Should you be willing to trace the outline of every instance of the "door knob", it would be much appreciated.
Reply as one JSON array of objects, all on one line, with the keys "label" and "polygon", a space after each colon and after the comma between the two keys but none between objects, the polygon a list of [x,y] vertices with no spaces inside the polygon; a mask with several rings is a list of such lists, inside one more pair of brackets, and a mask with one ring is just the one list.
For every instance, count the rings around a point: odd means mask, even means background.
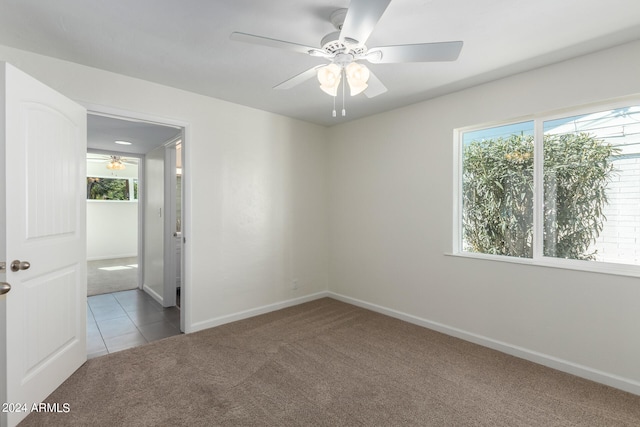
[{"label": "door knob", "polygon": [[11,285],[8,283],[4,282],[0,282],[0,295],[3,295],[7,293],[11,290]]},{"label": "door knob", "polygon": [[26,261],[14,260],[13,262],[12,260],[10,267],[12,272],[16,272],[20,270],[26,270],[30,268],[30,263]]}]

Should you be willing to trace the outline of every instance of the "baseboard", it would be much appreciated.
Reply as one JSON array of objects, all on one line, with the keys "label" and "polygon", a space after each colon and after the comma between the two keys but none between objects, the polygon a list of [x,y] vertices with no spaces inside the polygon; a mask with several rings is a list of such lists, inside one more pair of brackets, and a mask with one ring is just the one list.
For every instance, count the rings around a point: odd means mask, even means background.
[{"label": "baseboard", "polygon": [[194,332],[222,325],[228,323],[248,318],[278,310],[294,306],[329,296],[328,292],[324,291],[312,294],[259,307],[223,316],[192,324],[188,332]]},{"label": "baseboard", "polygon": [[132,254],[111,255],[107,256],[89,257],[88,256],[87,261],[98,261],[115,259],[136,257],[139,255],[136,253]]},{"label": "baseboard", "polygon": [[162,296],[161,296],[151,288],[145,284],[146,285],[143,285],[142,289],[161,305],[164,306]]},{"label": "baseboard", "polygon": [[437,322],[432,321],[381,306],[332,292],[327,292],[328,297],[389,316],[471,342],[490,348],[564,372],[629,392],[640,396],[640,382],[615,375],[541,353],[469,332]]}]

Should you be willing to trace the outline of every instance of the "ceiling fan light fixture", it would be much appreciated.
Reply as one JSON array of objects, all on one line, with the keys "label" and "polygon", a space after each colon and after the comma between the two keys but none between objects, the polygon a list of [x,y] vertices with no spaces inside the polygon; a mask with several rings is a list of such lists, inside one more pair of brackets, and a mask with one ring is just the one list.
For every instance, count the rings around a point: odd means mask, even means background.
[{"label": "ceiling fan light fixture", "polygon": [[337,96],[337,90],[340,84],[341,78],[341,67],[335,64],[329,64],[329,65],[319,68],[317,72],[317,77],[320,84],[320,88],[326,93],[332,96]]},{"label": "ceiling fan light fixture", "polygon": [[106,166],[107,169],[112,170],[122,170],[126,169],[124,164],[119,156],[111,156],[111,160],[110,161]]},{"label": "ceiling fan light fixture", "polygon": [[125,169],[125,165],[121,163],[114,162],[112,163],[107,164],[107,169],[114,170],[121,170]]},{"label": "ceiling fan light fixture", "polygon": [[361,93],[368,88],[368,84],[366,83],[360,83],[354,84],[350,82],[349,81],[350,94],[351,96],[355,96]]},{"label": "ceiling fan light fixture", "polygon": [[367,82],[370,76],[370,72],[367,67],[361,64],[355,62],[351,62],[345,69],[347,80],[349,84],[351,97],[357,95],[366,90],[368,86]]},{"label": "ceiling fan light fixture", "polygon": [[331,87],[320,85],[321,90],[322,90],[329,95],[335,97],[337,96],[337,93],[338,85]]}]

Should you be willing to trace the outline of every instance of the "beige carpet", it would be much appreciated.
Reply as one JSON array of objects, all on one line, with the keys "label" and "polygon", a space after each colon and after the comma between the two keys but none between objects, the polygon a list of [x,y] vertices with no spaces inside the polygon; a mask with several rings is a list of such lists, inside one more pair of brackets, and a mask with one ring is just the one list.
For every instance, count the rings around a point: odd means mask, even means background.
[{"label": "beige carpet", "polygon": [[90,360],[47,399],[51,403],[69,403],[71,410],[68,414],[31,414],[21,426],[230,426],[399,426],[640,426],[640,397],[582,379],[394,319],[330,299],[321,300],[196,333],[169,338],[140,347]]},{"label": "beige carpet", "polygon": [[131,257],[127,258],[120,258],[92,261],[87,261],[87,295],[89,296],[135,289],[138,287],[138,269],[137,265],[138,261],[138,257]]}]

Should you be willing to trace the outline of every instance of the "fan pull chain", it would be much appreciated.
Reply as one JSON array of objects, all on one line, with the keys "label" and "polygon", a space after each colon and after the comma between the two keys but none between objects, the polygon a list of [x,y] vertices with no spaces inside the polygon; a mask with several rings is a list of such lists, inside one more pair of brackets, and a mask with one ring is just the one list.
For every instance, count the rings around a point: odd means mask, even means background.
[{"label": "fan pull chain", "polygon": [[346,73],[344,68],[343,66],[342,72],[343,76],[342,80],[342,98],[343,104],[342,113],[342,117],[345,117],[346,115],[345,102],[345,95],[346,77]]},{"label": "fan pull chain", "polygon": [[336,96],[333,96],[333,106],[332,117],[336,118],[335,117],[337,116],[336,109],[335,104],[336,106]]}]

